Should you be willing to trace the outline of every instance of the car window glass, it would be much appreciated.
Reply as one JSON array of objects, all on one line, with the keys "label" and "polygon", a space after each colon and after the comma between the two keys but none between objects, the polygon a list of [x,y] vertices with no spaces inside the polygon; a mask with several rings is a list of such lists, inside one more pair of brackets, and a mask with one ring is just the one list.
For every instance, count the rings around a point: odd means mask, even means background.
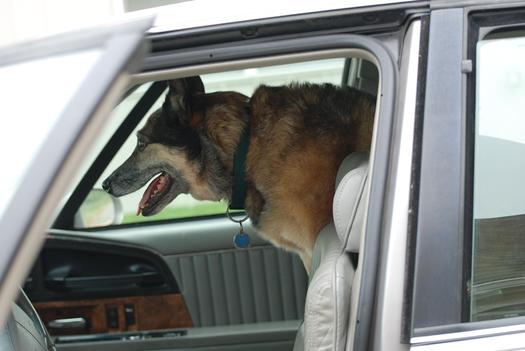
[{"label": "car window glass", "polygon": [[477,45],[477,58],[474,169],[472,275],[469,287],[470,291],[471,311],[470,320],[475,321],[505,318],[525,315],[525,200],[525,188],[523,181],[525,174],[525,119],[523,112],[525,108],[525,37],[514,37],[510,38],[481,40]]},{"label": "car window glass", "polygon": [[[345,58],[338,58],[266,67],[247,69],[203,75],[201,76],[207,93],[218,91],[236,91],[250,96],[260,84],[273,85],[281,85],[293,82],[328,83],[337,85],[341,83],[345,62]],[[138,204],[148,184],[146,184],[143,188],[119,199],[122,206],[122,224],[195,217],[211,215],[224,214],[228,205],[224,202],[197,201],[189,195],[181,194],[162,211],[157,215],[146,217],[136,215]],[[120,149],[95,184],[94,188],[98,189],[102,188],[102,181],[114,171],[131,153],[137,144],[136,132],[143,126],[148,118],[144,118]],[[135,91],[122,101],[121,105],[134,106],[141,97],[146,89],[141,87]],[[165,98],[163,93],[147,113],[146,117],[161,106]],[[115,109],[114,114],[127,114],[130,108],[121,108],[120,106]],[[99,227],[107,224],[93,223],[83,223],[83,227]],[[123,118],[111,118],[116,121]],[[98,209],[91,207],[94,211]]]},{"label": "car window glass", "polygon": [[[2,172],[0,180],[0,197],[4,200],[0,202],[0,218],[6,205],[10,203],[9,199],[14,195],[22,177],[34,156],[39,149],[47,134],[51,131],[79,84],[83,81],[102,53],[100,49],[94,48],[77,52],[51,56],[0,67],[0,95],[7,98],[2,99],[2,127],[0,131],[0,149],[13,151],[3,153],[2,163],[9,166],[9,170]],[[44,92],[54,92],[49,94]]]}]

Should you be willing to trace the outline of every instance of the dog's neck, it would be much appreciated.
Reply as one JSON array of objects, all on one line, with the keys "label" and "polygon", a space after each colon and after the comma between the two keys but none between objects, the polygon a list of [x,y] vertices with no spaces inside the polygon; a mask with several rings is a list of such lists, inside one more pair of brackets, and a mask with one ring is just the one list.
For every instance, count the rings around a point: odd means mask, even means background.
[{"label": "dog's neck", "polygon": [[241,140],[249,129],[250,113],[249,100],[246,96],[236,93],[216,95],[212,93],[200,96],[204,100],[200,103],[206,108],[201,112],[205,115],[204,122],[206,126],[202,129],[208,131],[201,138],[202,151],[201,155],[202,159],[201,163],[202,167],[200,172],[205,178],[207,185],[212,193],[216,194],[215,200],[224,199],[230,203],[235,192],[233,188],[234,182],[235,155]]},{"label": "dog's neck", "polygon": [[233,169],[232,190],[229,204],[229,208],[233,210],[245,210],[245,202],[247,189],[246,180],[246,162],[250,139],[250,133],[251,123],[250,125],[251,107],[248,101],[245,106],[245,115],[246,125],[235,150],[233,161]]}]

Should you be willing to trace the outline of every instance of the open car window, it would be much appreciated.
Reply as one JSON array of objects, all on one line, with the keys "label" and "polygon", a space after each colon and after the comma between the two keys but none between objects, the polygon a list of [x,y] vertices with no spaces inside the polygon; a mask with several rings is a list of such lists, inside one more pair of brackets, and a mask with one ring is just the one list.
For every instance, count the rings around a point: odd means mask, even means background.
[{"label": "open car window", "polygon": [[[345,72],[349,79],[362,84],[365,90],[369,85],[374,85],[371,89],[377,89],[372,79],[370,83],[370,77],[357,77],[355,73],[348,72],[349,68],[345,57],[304,62],[207,74],[201,76],[207,93],[219,91],[237,91],[249,97],[259,85],[277,86],[294,82],[323,83],[341,85]],[[147,183],[142,189],[122,197],[117,200],[118,213],[114,215],[110,207],[114,206],[101,191],[94,191],[85,199],[75,217],[75,228],[84,228],[101,227],[117,224],[128,224],[144,222],[168,220],[216,215],[225,215],[227,205],[224,201],[216,202],[195,200],[191,195],[181,194],[162,211],[155,215],[146,217],[137,215],[137,208],[141,198],[147,187]],[[137,143],[136,132],[143,127],[148,117],[156,110],[161,107],[165,97],[166,88],[143,117],[139,124],[116,153],[107,167],[95,183],[92,189],[101,189],[103,180],[109,176],[131,154]],[[125,98],[114,110],[111,120],[118,122],[122,120],[139,101],[151,85],[151,81],[140,86]],[[370,72],[376,68],[370,63],[366,68],[359,72]]]}]

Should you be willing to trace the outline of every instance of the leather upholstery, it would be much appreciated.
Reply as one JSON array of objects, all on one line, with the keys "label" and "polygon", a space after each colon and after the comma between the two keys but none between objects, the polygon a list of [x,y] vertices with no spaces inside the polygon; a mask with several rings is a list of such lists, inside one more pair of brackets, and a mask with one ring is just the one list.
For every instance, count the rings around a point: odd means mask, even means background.
[{"label": "leather upholstery", "polygon": [[[338,184],[334,198],[333,207],[334,221],[338,235],[346,251],[351,252],[358,253],[360,245],[362,231],[363,227],[366,201],[360,201],[364,193],[368,170],[368,153],[355,153],[348,156],[345,159],[339,169],[338,176],[344,173]],[[348,169],[348,172],[343,172]]]},{"label": "leather upholstery", "polygon": [[[338,184],[333,204],[334,222],[324,227],[317,239],[313,253],[310,284],[307,292],[305,309],[304,330],[298,334],[298,338],[303,337],[304,350],[344,350],[346,342],[349,319],[352,290],[352,284],[355,278],[356,268],[350,259],[348,252],[358,253],[359,249],[365,211],[365,201],[361,201],[365,192],[368,163],[368,154],[357,153],[347,156],[340,167],[337,179]],[[300,341],[295,343],[294,350],[302,350]]]}]

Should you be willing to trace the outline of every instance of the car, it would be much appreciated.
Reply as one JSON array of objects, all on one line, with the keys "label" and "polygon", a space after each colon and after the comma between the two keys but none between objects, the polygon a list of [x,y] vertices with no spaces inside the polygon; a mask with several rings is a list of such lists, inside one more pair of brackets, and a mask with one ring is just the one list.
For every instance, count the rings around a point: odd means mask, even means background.
[{"label": "car", "polygon": [[[105,25],[0,49],[0,90],[4,117],[0,147],[3,163],[0,179],[0,225],[2,236],[0,251],[0,344],[1,350],[267,350],[470,350],[525,349],[524,220],[524,158],[525,130],[522,116],[525,87],[525,5],[514,1],[373,1],[305,3],[263,2],[241,7],[228,1],[212,3],[197,0],[133,14]],[[280,85],[296,81],[334,84],[361,90],[376,97],[373,142],[368,154],[351,154],[342,165],[333,209],[339,215],[320,233],[309,274],[295,254],[278,249],[257,235],[250,222],[243,224],[252,246],[238,249],[231,241],[240,228],[226,216],[228,205],[180,197],[157,216],[141,217],[134,214],[140,193],[116,199],[101,190],[103,180],[127,157],[137,142],[135,134],[153,110],[162,104],[167,79],[200,75],[207,91],[235,90],[249,96],[259,84]],[[235,218],[245,216],[242,211],[231,214]]]}]

